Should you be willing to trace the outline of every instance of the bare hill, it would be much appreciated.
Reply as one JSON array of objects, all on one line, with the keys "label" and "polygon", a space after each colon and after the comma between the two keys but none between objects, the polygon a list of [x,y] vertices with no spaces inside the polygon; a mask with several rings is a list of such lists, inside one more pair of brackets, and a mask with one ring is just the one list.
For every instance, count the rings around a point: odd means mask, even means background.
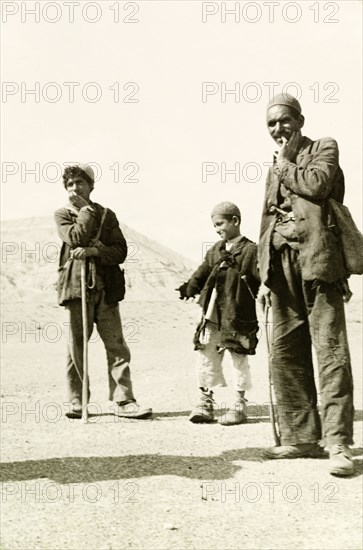
[{"label": "bare hill", "polygon": [[[16,302],[38,302],[51,303],[57,301],[54,285],[57,278],[58,262],[61,242],[58,236],[53,219],[49,218],[29,218],[17,220],[3,221],[1,230],[2,250],[1,289],[3,303]],[[194,262],[153,240],[135,231],[124,224],[120,224],[128,244],[129,250],[128,256],[124,265],[127,285],[127,298],[133,300],[175,300],[176,296],[174,288],[188,278],[196,266]]]}]

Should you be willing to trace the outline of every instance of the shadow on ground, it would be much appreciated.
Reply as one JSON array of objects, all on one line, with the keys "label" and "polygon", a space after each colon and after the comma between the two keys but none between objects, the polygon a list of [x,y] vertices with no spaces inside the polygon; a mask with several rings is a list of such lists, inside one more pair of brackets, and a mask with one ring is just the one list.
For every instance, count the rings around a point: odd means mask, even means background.
[{"label": "shadow on ground", "polygon": [[117,479],[135,478],[149,476],[172,475],[194,479],[229,479],[242,468],[232,462],[237,460],[262,461],[262,448],[247,448],[225,452],[218,456],[188,456],[138,455],[106,457],[71,457],[3,463],[1,470],[1,481],[6,482],[45,478],[50,479],[58,483],[83,483]]},{"label": "shadow on ground", "polygon": [[[149,476],[172,475],[193,479],[207,479],[220,480],[232,478],[242,467],[233,463],[235,461],[263,461],[262,448],[245,448],[225,452],[218,456],[189,456],[135,455],[116,457],[72,457],[2,463],[0,482],[11,482],[45,478],[61,484],[74,483],[87,483],[101,481],[134,478]],[[361,475],[363,470],[363,460],[356,458],[355,463],[356,470],[354,477]],[[362,454],[363,448],[353,449],[353,456],[358,456]]]},{"label": "shadow on ground", "polygon": [[[191,412],[189,409],[189,411],[167,412],[153,412],[153,420],[157,420],[165,418],[182,417],[186,417],[187,420]],[[250,424],[265,422],[270,422],[269,416],[250,416],[249,414],[248,418],[247,423]],[[215,414],[215,418],[214,422],[217,423],[219,417],[223,415],[219,411]]]},{"label": "shadow on ground", "polygon": [[[269,413],[269,407],[266,405],[256,405],[252,404],[247,406],[248,423],[270,422]],[[191,409],[187,410],[181,411],[153,411],[153,420],[156,420],[164,418],[183,417],[187,417],[191,414]],[[90,412],[89,415],[90,418],[100,416],[115,416],[115,414],[107,412],[105,413],[95,414]],[[221,410],[216,409],[215,414],[216,418],[222,415],[225,409]]]},{"label": "shadow on ground", "polygon": [[[270,422],[270,411],[268,405],[256,405],[252,404],[247,406],[248,423],[259,423]],[[188,417],[191,411],[192,410],[187,411],[161,412],[153,412],[153,420],[157,420],[159,418]],[[363,410],[356,410],[354,414],[354,421],[363,421]],[[216,417],[221,416],[222,412],[217,410],[216,413]],[[98,416],[96,415],[89,415],[92,416]]]},{"label": "shadow on ground", "polygon": [[[252,404],[247,407],[248,420],[247,423],[267,423],[271,421],[269,415],[270,413],[268,405],[256,405]],[[171,412],[161,411],[162,412],[154,411],[152,420],[156,420],[164,418],[183,417],[188,417],[191,411],[192,410],[186,410],[182,411],[173,411]],[[356,410],[354,414],[354,421],[363,421],[363,410]],[[115,416],[114,413],[105,413],[97,414],[89,413],[89,418],[100,416]],[[221,411],[216,411],[216,419],[221,415]]]}]

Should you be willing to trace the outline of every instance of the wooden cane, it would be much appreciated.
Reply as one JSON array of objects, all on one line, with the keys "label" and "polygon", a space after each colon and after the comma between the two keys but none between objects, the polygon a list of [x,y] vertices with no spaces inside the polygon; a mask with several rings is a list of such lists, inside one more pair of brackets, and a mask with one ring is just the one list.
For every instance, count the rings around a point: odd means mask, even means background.
[{"label": "wooden cane", "polygon": [[264,321],[265,325],[265,333],[267,346],[268,356],[268,365],[269,387],[269,399],[270,403],[269,410],[274,439],[276,446],[280,446],[281,444],[278,422],[275,412],[274,408],[273,395],[273,384],[271,368],[272,353],[270,348],[270,344],[268,330],[268,318],[270,306],[266,302],[264,313],[265,311],[265,317]]},{"label": "wooden cane", "polygon": [[83,338],[83,366],[82,389],[82,419],[83,423],[88,423],[88,391],[89,387],[88,366],[88,326],[87,305],[86,282],[86,259],[81,259],[81,290],[82,312]]}]

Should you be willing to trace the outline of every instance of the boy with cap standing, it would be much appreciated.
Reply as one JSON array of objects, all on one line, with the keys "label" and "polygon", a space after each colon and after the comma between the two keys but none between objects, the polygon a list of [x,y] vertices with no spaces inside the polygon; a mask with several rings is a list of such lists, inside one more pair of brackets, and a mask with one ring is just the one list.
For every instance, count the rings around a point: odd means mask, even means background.
[{"label": "boy with cap standing", "polygon": [[141,407],[137,404],[133,394],[129,365],[130,353],[123,336],[122,327],[118,304],[124,297],[124,280],[119,265],[125,261],[127,254],[127,245],[115,214],[90,200],[90,195],[94,187],[94,173],[90,166],[83,164],[66,167],[63,176],[63,182],[68,195],[68,205],[55,211],[55,219],[59,236],[62,240],[58,287],[58,302],[68,310],[70,331],[67,360],[67,382],[70,405],[70,409],[65,415],[71,418],[82,418],[83,330],[80,271],[80,260],[86,259],[88,337],[90,338],[95,322],[106,349],[109,374],[109,398],[116,402],[116,415],[130,418],[149,418],[152,413],[151,409]]},{"label": "boy with cap standing", "polygon": [[180,299],[188,299],[200,294],[199,303],[202,308],[203,314],[194,338],[195,348],[198,352],[197,365],[199,384],[199,402],[188,417],[192,423],[205,423],[214,421],[213,402],[213,388],[227,386],[222,369],[228,365],[235,375],[236,395],[218,421],[224,425],[240,424],[247,421],[247,412],[245,391],[251,389],[251,382],[248,356],[255,353],[258,325],[256,316],[255,299],[259,286],[259,276],[257,268],[257,245],[240,234],[241,215],[239,208],[231,202],[222,202],[214,208],[211,215],[213,224],[221,239],[207,253],[203,262],[188,281],[179,287]]}]

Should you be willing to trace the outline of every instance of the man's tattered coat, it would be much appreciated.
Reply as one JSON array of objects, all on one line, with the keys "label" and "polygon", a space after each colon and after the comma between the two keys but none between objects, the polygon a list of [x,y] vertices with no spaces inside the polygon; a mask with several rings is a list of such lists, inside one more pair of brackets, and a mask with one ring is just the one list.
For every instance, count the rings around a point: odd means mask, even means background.
[{"label": "man's tattered coat", "polygon": [[300,261],[302,276],[304,280],[317,280],[331,283],[346,276],[346,271],[344,263],[338,229],[330,212],[327,198],[332,198],[339,202],[343,202],[344,194],[344,176],[339,164],[339,153],[336,141],[329,137],[314,141],[304,137],[295,163],[287,161],[270,167],[266,186],[266,193],[263,210],[259,247],[259,269],[262,282],[269,286],[272,249],[271,242],[274,229],[279,214],[272,211],[271,207],[279,205],[281,201],[280,190],[280,185],[284,186],[290,199],[299,243]]},{"label": "man's tattered coat", "polygon": [[96,203],[92,203],[88,206],[82,208],[78,211],[70,206],[58,209],[55,213],[55,219],[59,236],[63,241],[60,254],[58,288],[58,299],[59,305],[66,305],[67,301],[81,298],[80,261],[71,259],[72,248],[94,246],[98,249],[99,256],[94,258],[97,274],[102,280],[104,285],[106,303],[110,304],[122,300],[124,295],[124,278],[119,265],[125,261],[127,254],[127,245],[116,216],[112,211],[108,209],[102,226],[98,241],[93,244],[93,239],[97,236],[104,210],[102,206]]}]

